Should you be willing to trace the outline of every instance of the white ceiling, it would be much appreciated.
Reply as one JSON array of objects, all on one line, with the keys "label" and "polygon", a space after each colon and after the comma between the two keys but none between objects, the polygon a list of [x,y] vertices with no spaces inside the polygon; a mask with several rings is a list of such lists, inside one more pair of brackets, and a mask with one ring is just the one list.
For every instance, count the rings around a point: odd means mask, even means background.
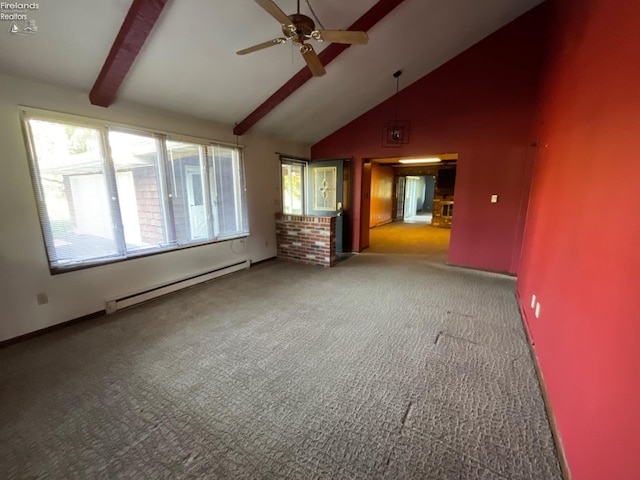
[{"label": "white ceiling", "polygon": [[[252,0],[170,0],[119,91],[118,99],[160,107],[233,126],[241,121],[305,65],[302,59],[289,43],[243,56],[236,56],[234,51],[280,36],[280,25]],[[357,117],[393,94],[395,89],[394,71],[403,70],[399,85],[404,88],[543,0],[406,0],[368,32],[370,40],[367,46],[352,46],[326,67],[327,75],[310,80],[251,129],[295,141],[314,143]],[[50,83],[90,91],[130,5],[132,0],[57,0],[44,3],[29,17],[37,20],[38,32],[30,37],[0,33],[0,72]],[[378,0],[309,0],[325,29],[346,29]],[[296,0],[275,0],[287,14],[296,12]],[[311,15],[305,1],[301,0],[301,13]],[[319,53],[324,44],[313,43]],[[0,28],[9,27],[9,22],[0,22]]]}]

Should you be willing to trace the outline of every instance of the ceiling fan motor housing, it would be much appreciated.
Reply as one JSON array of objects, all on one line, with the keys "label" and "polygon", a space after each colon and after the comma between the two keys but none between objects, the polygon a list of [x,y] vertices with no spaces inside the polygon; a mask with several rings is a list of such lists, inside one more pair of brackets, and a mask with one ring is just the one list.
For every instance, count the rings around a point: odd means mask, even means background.
[{"label": "ceiling fan motor housing", "polygon": [[288,38],[301,43],[306,39],[311,38],[312,34],[315,30],[315,24],[312,19],[305,15],[299,14],[293,14],[288,16],[292,25],[283,25],[282,30],[284,35]]}]

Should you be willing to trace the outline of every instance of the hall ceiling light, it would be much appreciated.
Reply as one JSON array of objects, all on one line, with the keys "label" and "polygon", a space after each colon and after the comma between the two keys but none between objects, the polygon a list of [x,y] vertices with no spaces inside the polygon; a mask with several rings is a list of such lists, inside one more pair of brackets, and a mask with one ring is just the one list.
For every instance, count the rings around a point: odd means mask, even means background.
[{"label": "hall ceiling light", "polygon": [[438,157],[427,157],[429,158],[409,159],[402,159],[398,161],[399,163],[406,164],[432,163],[437,163],[441,161],[442,160]]}]

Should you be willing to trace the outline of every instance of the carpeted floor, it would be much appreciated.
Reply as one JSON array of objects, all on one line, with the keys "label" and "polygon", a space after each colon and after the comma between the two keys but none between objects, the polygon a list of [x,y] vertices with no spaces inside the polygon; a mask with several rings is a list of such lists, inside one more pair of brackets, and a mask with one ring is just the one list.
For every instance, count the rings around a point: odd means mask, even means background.
[{"label": "carpeted floor", "polygon": [[399,255],[376,252],[374,242],[370,253],[356,255],[331,270],[273,261],[108,317],[93,320],[0,350],[0,469],[2,478],[68,479],[72,478],[395,479],[557,479],[561,476],[541,396],[514,297],[513,278],[448,267],[428,252]]}]

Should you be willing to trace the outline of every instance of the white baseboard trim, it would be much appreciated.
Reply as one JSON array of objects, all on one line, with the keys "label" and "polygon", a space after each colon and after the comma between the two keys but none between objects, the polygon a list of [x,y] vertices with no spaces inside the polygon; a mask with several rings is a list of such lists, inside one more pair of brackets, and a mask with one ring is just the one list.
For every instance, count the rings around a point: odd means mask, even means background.
[{"label": "white baseboard trim", "polygon": [[241,270],[250,268],[251,264],[250,260],[244,260],[244,261],[192,276],[175,281],[168,284],[158,286],[143,291],[125,295],[112,299],[105,300],[106,305],[105,309],[107,314],[115,313],[117,311],[173,292]]}]

